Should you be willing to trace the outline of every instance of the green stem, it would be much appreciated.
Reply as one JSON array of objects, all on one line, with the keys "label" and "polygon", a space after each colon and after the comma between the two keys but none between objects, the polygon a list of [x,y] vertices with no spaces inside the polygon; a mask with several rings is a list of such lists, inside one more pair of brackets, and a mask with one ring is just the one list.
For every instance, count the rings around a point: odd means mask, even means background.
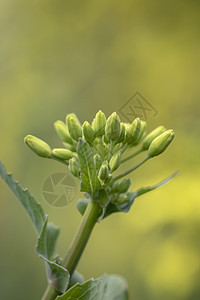
[{"label": "green stem", "polygon": [[[101,212],[101,209],[98,203],[90,201],[81,221],[66,255],[63,261],[62,265],[69,271],[70,275],[72,275],[78,263],[81,256],[90,236],[93,229],[96,223]],[[49,284],[43,296],[42,300],[55,300],[56,296],[60,293],[50,285]]]},{"label": "green stem", "polygon": [[113,178],[112,181],[113,182],[120,179],[125,176],[129,174],[130,173],[135,170],[143,164],[149,159],[151,158],[150,156],[146,156],[145,158],[133,167],[128,170],[125,172]]},{"label": "green stem", "polygon": [[79,226],[77,231],[71,244],[65,257],[63,261],[63,265],[69,272],[72,275],[77,265],[85,247],[92,231],[96,223],[101,211],[99,204],[96,202],[91,202],[93,201],[89,202],[88,206]]},{"label": "green stem", "polygon": [[136,152],[133,153],[129,156],[121,160],[121,163],[123,163],[134,157],[143,151],[144,151],[143,148],[138,149]]}]

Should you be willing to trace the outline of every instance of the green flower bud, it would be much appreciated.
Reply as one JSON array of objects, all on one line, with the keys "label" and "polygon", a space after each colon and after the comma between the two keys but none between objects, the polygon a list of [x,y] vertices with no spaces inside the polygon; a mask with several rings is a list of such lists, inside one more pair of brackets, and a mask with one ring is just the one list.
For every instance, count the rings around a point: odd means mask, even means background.
[{"label": "green flower bud", "polygon": [[118,193],[119,189],[119,182],[115,181],[112,185],[111,189],[112,193]]},{"label": "green flower bud", "polygon": [[62,141],[67,143],[72,144],[72,139],[69,134],[68,129],[65,123],[59,120],[54,123],[54,127],[58,135]]},{"label": "green flower bud", "polygon": [[122,121],[120,124],[120,134],[118,140],[117,138],[117,143],[119,143],[124,142],[125,136],[125,132],[126,128],[124,123]]},{"label": "green flower bud", "polygon": [[85,121],[82,127],[85,139],[87,141],[92,143],[94,141],[95,137],[95,132],[92,127],[89,123],[90,122]]},{"label": "green flower bud", "polygon": [[124,204],[128,202],[129,202],[129,196],[128,198],[127,194],[120,194],[117,200],[118,201],[116,201],[119,206]]},{"label": "green flower bud", "polygon": [[70,144],[63,142],[63,145],[69,150],[73,152],[76,152],[76,146],[74,144]]},{"label": "green flower bud", "polygon": [[108,166],[106,163],[103,163],[100,168],[98,176],[102,181],[105,181],[108,177],[109,173]]},{"label": "green flower bud", "polygon": [[156,156],[162,153],[166,149],[173,139],[175,135],[174,131],[171,129],[172,130],[168,130],[161,134],[159,136],[154,139],[150,145],[148,152],[149,156],[154,157],[152,156]]},{"label": "green flower bud", "polygon": [[112,172],[113,172],[119,167],[121,160],[122,153],[120,152],[118,152],[114,154],[111,158],[109,162],[109,166]]},{"label": "green flower bud", "polygon": [[94,156],[94,160],[96,171],[98,171],[99,170],[101,166],[103,161],[102,160],[101,156],[99,154],[95,154]]},{"label": "green flower bud", "polygon": [[78,138],[81,137],[82,137],[82,129],[80,125],[77,121],[74,115],[75,114],[69,114],[68,116],[67,114],[67,119],[66,119],[69,132],[72,138],[76,141],[78,141]]},{"label": "green flower bud", "polygon": [[106,184],[110,182],[112,178],[112,174],[108,174],[108,176],[105,181]]},{"label": "green flower bud", "polygon": [[48,158],[51,157],[51,150],[50,146],[47,143],[40,139],[36,137],[31,135],[27,135],[24,140],[24,141],[32,151],[36,153],[38,155],[42,157]]},{"label": "green flower bud", "polygon": [[63,160],[68,160],[73,157],[73,152],[67,149],[59,148],[54,148],[52,151],[52,155],[57,158]]},{"label": "green flower bud", "polygon": [[139,118],[136,118],[132,123],[127,129],[126,136],[126,141],[129,145],[133,145],[132,146],[137,144],[137,141],[140,135],[141,126],[141,122]]},{"label": "green flower bud", "polygon": [[119,185],[118,191],[121,193],[123,193],[127,192],[131,184],[131,180],[129,178],[125,178]]},{"label": "green flower bud", "polygon": [[141,121],[141,126],[139,138],[138,137],[137,144],[139,144],[141,142],[145,135],[146,125],[147,125],[145,121]]},{"label": "green flower bud", "polygon": [[151,132],[147,135],[143,141],[142,148],[145,150],[147,150],[149,147],[152,141],[161,134],[166,131],[166,128],[163,126],[159,126],[156,128]]},{"label": "green flower bud", "polygon": [[111,114],[111,115],[107,120],[105,130],[106,136],[111,140],[115,141],[119,138],[120,134],[120,121],[119,117],[116,112],[115,112]]},{"label": "green flower bud", "polygon": [[100,110],[99,110],[96,115],[94,119],[93,118],[92,127],[93,128],[96,134],[96,136],[103,136],[105,132],[106,118],[104,113]]},{"label": "green flower bud", "polygon": [[103,141],[105,144],[109,144],[110,142],[107,136],[105,134],[103,137]]},{"label": "green flower bud", "polygon": [[69,170],[75,177],[79,177],[80,171],[78,160],[74,157],[70,159],[69,162]]}]

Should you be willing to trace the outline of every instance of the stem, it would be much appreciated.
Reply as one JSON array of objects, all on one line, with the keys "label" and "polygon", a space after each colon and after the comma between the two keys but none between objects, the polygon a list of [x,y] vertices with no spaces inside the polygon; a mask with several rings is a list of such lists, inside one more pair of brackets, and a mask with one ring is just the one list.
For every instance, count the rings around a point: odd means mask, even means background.
[{"label": "stem", "polygon": [[129,156],[121,160],[121,163],[123,163],[134,157],[143,151],[144,151],[143,148],[138,149],[136,152],[133,153]]},{"label": "stem", "polygon": [[[97,221],[101,211],[101,209],[98,203],[90,201],[81,221],[81,222],[76,232],[71,244],[63,261],[62,265],[69,271],[70,275],[72,275],[78,263],[81,256],[90,236],[93,229]],[[50,285],[49,284],[43,296],[42,300],[55,300],[56,296],[60,293]]]},{"label": "stem", "polygon": [[112,181],[113,182],[120,179],[125,176],[127,175],[139,167],[143,164],[149,159],[151,158],[150,156],[146,156],[145,158],[133,167],[128,170],[125,172],[113,178]]},{"label": "stem", "polygon": [[79,226],[77,231],[72,242],[66,255],[63,261],[63,265],[69,272],[72,275],[77,265],[85,247],[92,231],[95,225],[100,214],[100,207],[98,203],[94,202],[90,201],[92,202],[89,202],[88,206]]}]

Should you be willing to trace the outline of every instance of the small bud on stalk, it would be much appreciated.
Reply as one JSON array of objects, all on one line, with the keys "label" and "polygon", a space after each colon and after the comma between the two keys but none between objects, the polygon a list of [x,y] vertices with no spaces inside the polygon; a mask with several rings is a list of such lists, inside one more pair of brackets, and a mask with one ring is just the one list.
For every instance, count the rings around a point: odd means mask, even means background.
[{"label": "small bud on stalk", "polygon": [[69,162],[69,170],[75,177],[79,177],[80,170],[79,165],[79,164],[76,158],[74,158],[74,157],[70,159]]},{"label": "small bud on stalk", "polygon": [[40,139],[36,137],[31,135],[27,135],[24,140],[24,141],[30,149],[38,155],[42,157],[49,158],[51,157],[51,149],[49,145],[47,143]]},{"label": "small bud on stalk", "polygon": [[70,144],[72,144],[72,139],[69,134],[68,129],[65,123],[59,120],[54,123],[54,127],[58,135],[63,142]]},{"label": "small bud on stalk", "polygon": [[95,137],[95,132],[92,127],[89,123],[90,122],[85,121],[82,127],[84,136],[86,141],[93,143],[92,142],[94,141]]},{"label": "small bud on stalk", "polygon": [[121,152],[118,152],[114,154],[111,158],[109,164],[109,166],[112,172],[116,170],[119,166],[121,161],[121,156],[122,156]]},{"label": "small bud on stalk", "polygon": [[94,161],[96,169],[96,171],[100,171],[99,170],[101,166],[103,161],[102,160],[101,156],[99,154],[95,154],[94,157]]},{"label": "small bud on stalk", "polygon": [[68,160],[73,157],[73,152],[67,149],[59,148],[54,148],[52,151],[52,155],[57,158],[63,160]]},{"label": "small bud on stalk", "polygon": [[132,123],[127,129],[126,134],[126,142],[130,145],[132,145],[130,146],[136,145],[138,139],[140,135],[141,126],[141,122],[139,118],[136,118]]},{"label": "small bud on stalk", "polygon": [[98,176],[103,182],[108,178],[109,172],[108,167],[106,163],[103,163],[100,168]]},{"label": "small bud on stalk", "polygon": [[161,134],[166,131],[166,128],[163,126],[159,126],[156,128],[151,132],[147,135],[143,141],[142,148],[143,150],[147,150],[149,147],[152,141]]},{"label": "small bud on stalk", "polygon": [[77,118],[75,118],[74,114],[69,114],[68,116],[67,114],[67,119],[66,119],[69,132],[71,137],[76,141],[78,141],[78,138],[81,137],[82,137],[82,129],[78,121],[77,122]]},{"label": "small bud on stalk", "polygon": [[115,141],[119,138],[120,134],[120,121],[119,117],[116,112],[115,112],[111,114],[111,115],[108,119],[106,123],[105,131],[106,135],[110,140]]},{"label": "small bud on stalk", "polygon": [[104,113],[100,110],[99,110],[94,119],[92,123],[92,127],[94,130],[96,134],[96,136],[103,136],[105,133],[106,118]]},{"label": "small bud on stalk", "polygon": [[175,135],[174,131],[172,130],[168,130],[166,131],[154,139],[150,145],[148,152],[149,156],[151,157],[156,156],[162,153],[168,146],[172,141]]},{"label": "small bud on stalk", "polygon": [[119,185],[118,191],[121,193],[123,193],[127,192],[131,184],[131,180],[129,178],[125,178]]}]

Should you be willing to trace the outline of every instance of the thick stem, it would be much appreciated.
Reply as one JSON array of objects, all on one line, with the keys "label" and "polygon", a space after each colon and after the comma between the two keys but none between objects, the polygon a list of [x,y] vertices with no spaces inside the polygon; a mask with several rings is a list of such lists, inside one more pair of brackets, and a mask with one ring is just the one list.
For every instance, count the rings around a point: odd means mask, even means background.
[{"label": "thick stem", "polygon": [[85,247],[92,231],[94,227],[101,212],[101,209],[98,203],[94,202],[89,202],[88,206],[83,217],[76,233],[67,253],[63,261],[63,265],[69,272],[72,275],[77,265]]},{"label": "thick stem", "polygon": [[[69,271],[70,275],[72,275],[78,263],[81,256],[90,236],[93,229],[96,223],[101,212],[101,208],[97,202],[91,202],[93,201],[89,202],[88,206],[84,214],[80,224],[73,239],[68,251],[63,261],[62,265]],[[43,296],[42,300],[55,300],[56,296],[59,294],[53,287],[49,285],[46,290]]]}]

